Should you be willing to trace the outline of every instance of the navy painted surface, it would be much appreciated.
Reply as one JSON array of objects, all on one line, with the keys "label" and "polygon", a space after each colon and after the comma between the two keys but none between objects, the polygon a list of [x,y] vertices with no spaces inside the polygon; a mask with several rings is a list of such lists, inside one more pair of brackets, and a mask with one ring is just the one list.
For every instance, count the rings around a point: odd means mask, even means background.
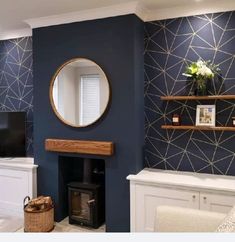
[{"label": "navy painted surface", "polygon": [[32,67],[33,63],[32,54],[32,37],[25,37],[22,38],[0,41],[0,112],[9,111],[25,111],[27,115],[26,118],[26,148],[27,156],[33,156],[33,80]]},{"label": "navy painted surface", "polygon": [[235,94],[235,12],[220,13],[203,15],[149,22],[145,24],[146,35],[145,36],[145,115],[146,141],[145,156],[146,166],[155,168],[198,172],[229,175],[235,175],[235,155],[234,150],[235,136],[235,132],[191,131],[185,130],[177,131],[160,129],[162,124],[171,124],[171,118],[173,113],[181,114],[182,124],[195,124],[196,104],[216,104],[217,113],[216,118],[217,125],[232,125],[232,121],[231,117],[235,115],[235,102],[231,100],[217,101],[205,101],[201,102],[197,101],[180,101],[168,102],[160,100],[160,96],[169,95],[190,95],[193,89],[192,82],[185,79],[182,73],[184,72],[186,64],[199,59],[210,60],[215,64],[219,64],[222,71],[223,80],[215,80],[210,87],[210,94]]},{"label": "navy painted surface", "polygon": [[[58,154],[44,151],[44,142],[46,138],[97,140],[113,141],[115,145],[115,154],[111,157],[100,157],[105,160],[106,168],[106,231],[129,231],[130,214],[129,201],[129,182],[125,179],[128,174],[138,172],[143,166],[144,122],[143,112],[144,76],[143,72],[144,30],[143,23],[134,15],[117,17],[99,20],[35,29],[33,33],[34,82],[34,134],[35,162],[39,164],[38,175],[38,194],[51,195],[56,203],[56,217],[59,221],[64,215],[59,192],[58,180],[60,176],[58,166]],[[59,121],[52,110],[49,99],[49,87],[50,81],[57,68],[66,61],[75,57],[83,57],[93,60],[104,70],[111,84],[112,96],[109,109],[101,120],[91,127],[83,128],[72,128]]]}]

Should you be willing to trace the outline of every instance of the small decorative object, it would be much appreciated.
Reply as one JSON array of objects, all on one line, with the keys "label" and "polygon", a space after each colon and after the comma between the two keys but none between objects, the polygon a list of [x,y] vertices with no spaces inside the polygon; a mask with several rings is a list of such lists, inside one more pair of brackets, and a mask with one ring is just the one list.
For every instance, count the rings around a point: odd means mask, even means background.
[{"label": "small decorative object", "polygon": [[196,114],[196,126],[215,126],[215,105],[197,105]]},{"label": "small decorative object", "polygon": [[183,75],[195,81],[195,95],[202,96],[208,95],[208,85],[207,85],[209,81],[213,80],[214,77],[220,70],[218,66],[220,65],[211,64],[211,61],[204,61],[199,59],[197,62],[193,62],[189,65],[186,68],[185,73],[183,73]]},{"label": "small decorative object", "polygon": [[232,125],[235,126],[235,117],[232,117]]},{"label": "small decorative object", "polygon": [[180,124],[180,118],[179,114],[173,114],[172,117],[172,125],[177,126],[181,125]]}]

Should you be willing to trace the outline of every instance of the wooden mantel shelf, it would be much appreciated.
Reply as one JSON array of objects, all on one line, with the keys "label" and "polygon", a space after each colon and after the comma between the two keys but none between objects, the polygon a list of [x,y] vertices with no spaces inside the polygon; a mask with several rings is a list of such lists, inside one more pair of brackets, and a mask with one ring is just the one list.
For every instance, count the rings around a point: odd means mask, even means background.
[{"label": "wooden mantel shelf", "polygon": [[161,100],[169,101],[180,100],[233,100],[235,99],[235,95],[219,95],[203,96],[175,96],[171,95],[173,96],[160,96]]},{"label": "wooden mantel shelf", "polygon": [[56,152],[75,153],[86,154],[99,155],[110,156],[113,154],[114,150],[114,146],[113,142],[95,141],[76,140],[72,140],[52,139],[46,139],[45,142],[45,149],[48,151]]},{"label": "wooden mantel shelf", "polygon": [[163,129],[167,129],[184,130],[202,130],[211,131],[209,130],[218,131],[235,131],[235,127],[229,126],[217,126],[213,127],[209,126],[198,126],[182,125],[178,126],[168,125],[162,125],[161,128]]}]

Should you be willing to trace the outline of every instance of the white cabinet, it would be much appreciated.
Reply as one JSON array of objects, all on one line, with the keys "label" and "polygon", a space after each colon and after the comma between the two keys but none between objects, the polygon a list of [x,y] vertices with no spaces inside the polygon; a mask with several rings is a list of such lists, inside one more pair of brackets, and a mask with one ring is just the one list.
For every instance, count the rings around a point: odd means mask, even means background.
[{"label": "white cabinet", "polygon": [[201,192],[200,195],[200,209],[203,210],[212,211],[217,212],[226,213],[231,210],[231,209],[235,204],[235,195],[233,194],[228,195],[220,194],[217,192],[211,193],[207,193]]},{"label": "white cabinet", "polygon": [[174,204],[176,206],[195,208],[199,209],[199,193],[191,191],[165,188],[158,187],[157,190],[155,187],[151,186],[140,185],[136,185],[136,202],[136,211],[138,211],[136,214],[136,221],[140,221],[136,224],[135,231],[146,231],[153,232],[153,227],[154,221],[153,212],[156,208],[156,204],[161,205],[170,205]]},{"label": "white cabinet", "polygon": [[149,169],[145,169],[136,175],[130,175],[126,178],[130,180],[130,184],[131,228],[131,232],[153,232],[154,222],[154,213],[157,206],[162,205],[168,205],[185,207],[206,210],[227,213],[235,203],[235,179],[232,177],[204,174],[198,174],[187,172],[179,172]]},{"label": "white cabinet", "polygon": [[33,164],[33,158],[21,158],[7,159],[1,158],[0,161],[0,214],[5,214],[17,216],[23,216],[23,200],[25,196],[36,197],[37,195],[37,165]]}]

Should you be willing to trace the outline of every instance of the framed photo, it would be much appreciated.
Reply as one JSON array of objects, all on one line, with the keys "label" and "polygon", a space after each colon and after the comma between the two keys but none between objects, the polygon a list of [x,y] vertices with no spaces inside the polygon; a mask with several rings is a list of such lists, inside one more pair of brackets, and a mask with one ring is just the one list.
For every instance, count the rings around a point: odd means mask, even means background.
[{"label": "framed photo", "polygon": [[196,126],[215,126],[215,118],[216,110],[215,105],[197,105],[196,114]]}]

